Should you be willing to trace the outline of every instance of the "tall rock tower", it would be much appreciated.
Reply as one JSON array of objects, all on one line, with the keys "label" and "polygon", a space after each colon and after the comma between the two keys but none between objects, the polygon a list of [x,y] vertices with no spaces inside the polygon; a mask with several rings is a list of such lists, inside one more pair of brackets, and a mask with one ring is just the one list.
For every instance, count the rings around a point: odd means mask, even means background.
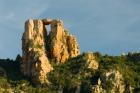
[{"label": "tall rock tower", "polygon": [[69,58],[75,57],[80,54],[78,43],[77,44],[76,37],[74,35],[70,35],[68,31],[66,31],[63,27],[63,22],[60,20],[53,20],[50,25],[51,25],[51,30],[48,36],[46,44],[47,44],[47,54],[50,59],[55,59],[56,62],[64,62]]},{"label": "tall rock tower", "polygon": [[26,21],[25,26],[25,31],[22,38],[22,55],[23,61],[21,65],[23,74],[28,76],[32,79],[34,83],[43,83],[45,82],[46,74],[47,73],[51,71],[53,69],[51,65],[50,64],[45,52],[45,38],[47,34],[46,30],[42,21],[40,20],[33,20],[29,19],[31,20]]},{"label": "tall rock tower", "polygon": [[[50,72],[53,68],[51,65],[51,61],[53,60],[57,63],[65,62],[66,60],[70,58],[75,57],[80,54],[80,52],[78,44],[75,36],[71,35],[65,30],[64,31],[63,22],[60,20],[55,20],[57,19],[51,20],[53,19],[34,20],[30,19],[25,22],[25,32],[23,33],[22,42],[22,57],[21,70],[23,74],[29,77],[30,77],[34,84],[35,83],[40,84],[48,82],[46,78],[46,74]],[[47,31],[46,26],[50,25],[51,29],[50,30],[52,31]]]}]

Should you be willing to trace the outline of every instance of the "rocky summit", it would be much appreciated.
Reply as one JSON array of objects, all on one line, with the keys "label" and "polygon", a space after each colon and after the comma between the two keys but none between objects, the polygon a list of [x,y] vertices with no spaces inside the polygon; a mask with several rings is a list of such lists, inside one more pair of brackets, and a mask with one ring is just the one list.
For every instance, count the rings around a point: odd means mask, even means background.
[{"label": "rocky summit", "polygon": [[[55,64],[63,63],[70,58],[72,58],[78,56],[80,53],[79,46],[74,35],[72,35],[65,29],[62,21],[58,19],[44,19],[42,20],[38,19],[32,20],[34,19],[30,19],[25,22],[25,32],[23,33],[22,40],[22,56],[21,71],[23,74],[31,78],[31,80],[35,83],[43,83],[48,82],[46,79],[46,74],[52,70],[53,70],[53,68],[50,63],[53,62],[57,63]],[[50,27],[50,31],[47,31],[48,27],[49,25]]]}]

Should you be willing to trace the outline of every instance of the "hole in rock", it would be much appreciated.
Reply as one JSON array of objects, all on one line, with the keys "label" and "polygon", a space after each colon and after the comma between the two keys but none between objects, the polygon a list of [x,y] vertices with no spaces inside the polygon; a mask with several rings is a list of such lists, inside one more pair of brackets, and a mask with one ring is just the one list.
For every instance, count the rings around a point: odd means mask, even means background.
[{"label": "hole in rock", "polygon": [[51,25],[45,25],[45,27],[47,31],[48,35],[50,33],[51,29]]}]

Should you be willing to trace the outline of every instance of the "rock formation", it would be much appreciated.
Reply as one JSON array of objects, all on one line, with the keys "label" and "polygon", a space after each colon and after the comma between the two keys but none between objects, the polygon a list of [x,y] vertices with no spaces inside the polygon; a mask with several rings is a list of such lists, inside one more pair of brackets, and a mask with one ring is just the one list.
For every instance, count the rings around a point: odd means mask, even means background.
[{"label": "rock formation", "polygon": [[[79,47],[76,40],[76,37],[72,35],[68,35],[70,34],[63,28],[63,22],[60,20],[54,20],[50,22],[51,26],[51,30],[47,37],[46,43],[47,49],[47,54],[49,58],[49,59],[53,59],[57,62],[65,62],[65,60],[67,60],[69,58],[75,57],[80,54]],[[43,22],[46,23],[46,20]]]},{"label": "rock formation", "polygon": [[22,42],[22,47],[23,53],[22,51],[23,55],[22,70],[23,74],[28,76],[31,77],[32,80],[37,83],[38,82],[44,83],[44,78],[46,78],[46,73],[48,73],[51,69],[52,71],[52,68],[47,57],[45,53],[45,37],[47,33],[42,21],[40,20],[28,20],[27,22],[26,20],[25,27],[25,31],[23,35]]},{"label": "rock formation", "polygon": [[[96,93],[124,93],[125,89],[124,81],[122,75],[121,73],[120,75],[120,72],[116,70],[112,70],[108,72],[107,72],[102,75],[103,76],[99,78],[98,81],[97,86],[96,84],[93,88],[93,91]],[[106,87],[109,86],[111,86],[107,89],[104,89],[105,85]]]},{"label": "rock formation", "polygon": [[92,52],[87,52],[86,54],[85,52],[84,58],[84,62],[85,60],[88,64],[88,68],[94,69],[94,70],[98,69],[99,65],[99,64],[95,58],[95,57]]},{"label": "rock formation", "polygon": [[112,70],[110,71],[104,74],[106,75],[102,78],[106,81],[103,81],[104,84],[105,82],[109,81],[113,84],[112,85],[111,93],[117,93],[115,92],[123,93],[125,88],[124,83],[124,81],[122,75],[119,71],[115,70]]},{"label": "rock formation", "polygon": [[[79,47],[77,43],[76,38],[75,36],[71,35],[65,30],[63,26],[63,22],[60,20],[45,19],[41,20],[35,20],[29,19],[31,20],[27,20],[25,24],[25,32],[23,33],[22,42],[22,59],[21,70],[23,74],[31,78],[31,80],[35,83],[43,83],[47,82],[46,79],[46,74],[52,70],[53,70],[53,66],[52,68],[51,63],[52,60],[56,62],[57,63],[64,62],[68,59],[74,57],[75,57],[80,54]],[[50,25],[51,27],[51,32],[47,31],[46,26],[47,26]]]}]

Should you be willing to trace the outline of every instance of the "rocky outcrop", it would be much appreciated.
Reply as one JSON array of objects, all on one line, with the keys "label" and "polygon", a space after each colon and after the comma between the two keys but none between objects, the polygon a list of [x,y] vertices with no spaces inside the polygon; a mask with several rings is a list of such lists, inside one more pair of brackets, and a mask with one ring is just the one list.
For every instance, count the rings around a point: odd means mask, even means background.
[{"label": "rocky outcrop", "polygon": [[76,40],[76,37],[72,35],[68,36],[67,35],[67,40],[68,50],[70,58],[75,57],[80,54],[79,47]]},{"label": "rocky outcrop", "polygon": [[[60,20],[54,20],[51,22],[49,21],[51,25],[51,30],[46,41],[47,47],[47,54],[50,59],[54,59],[57,62],[64,62],[69,58],[75,57],[80,54],[79,47],[76,40],[76,37],[72,35],[68,35],[70,34],[63,28],[63,22]],[[47,21],[43,22],[46,23],[46,22]]]},{"label": "rocky outcrop", "polygon": [[124,82],[122,75],[119,71],[115,70],[111,71],[110,71],[105,74],[106,78],[106,81],[111,81],[112,83],[112,88],[111,92],[113,93],[120,92],[118,93],[123,93],[125,89]]},{"label": "rocky outcrop", "polygon": [[47,73],[52,70],[52,66],[50,64],[45,52],[45,37],[47,34],[47,33],[42,21],[40,20],[28,20],[27,22],[26,20],[25,27],[25,31],[22,38],[22,48],[23,52],[22,56],[23,60],[22,65],[21,65],[23,74],[28,76],[31,77],[32,80],[36,83],[40,82],[41,80],[41,84],[42,83],[46,82],[44,81],[46,77],[46,73]]},{"label": "rocky outcrop", "polygon": [[[41,20],[35,20],[29,19],[31,20],[27,20],[25,24],[25,32],[23,33],[22,42],[22,57],[21,70],[24,75],[26,75],[31,78],[34,83],[43,83],[47,82],[46,79],[46,74],[52,70],[53,70],[53,67],[51,66],[51,62],[54,61],[57,63],[64,62],[68,59],[74,57],[75,57],[80,54],[79,47],[77,43],[76,38],[75,36],[71,35],[65,30],[64,31],[63,22],[60,20],[45,19]],[[46,28],[49,24],[51,26],[51,30],[49,33]]]},{"label": "rocky outcrop", "polygon": [[93,88],[93,92],[98,93],[124,93],[125,89],[125,86],[123,78],[119,71],[115,70],[111,70],[107,72],[102,75],[98,80],[97,86],[96,84]]},{"label": "rocky outcrop", "polygon": [[102,87],[101,83],[102,83],[99,77],[97,84],[98,85],[93,86],[92,89],[93,93],[106,93],[106,92]]},{"label": "rocky outcrop", "polygon": [[93,56],[93,52],[88,52],[84,54],[84,61],[86,61],[88,65],[88,68],[95,69],[95,70],[98,69],[99,65],[99,64],[96,59],[94,55]]}]

